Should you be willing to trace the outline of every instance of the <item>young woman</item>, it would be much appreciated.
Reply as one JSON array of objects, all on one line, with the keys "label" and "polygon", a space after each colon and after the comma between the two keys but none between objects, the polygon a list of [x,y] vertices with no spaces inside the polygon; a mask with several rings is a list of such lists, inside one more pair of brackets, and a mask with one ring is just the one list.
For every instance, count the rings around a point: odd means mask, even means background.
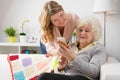
[{"label": "young woman", "polygon": [[41,33],[42,43],[45,44],[48,54],[52,55],[56,55],[57,53],[57,48],[56,44],[57,40],[57,37],[64,37],[68,43],[70,41],[74,30],[75,29],[78,22],[78,16],[74,14],[70,13],[66,13],[61,5],[59,4],[55,1],[49,1],[45,3],[43,7],[43,9],[40,16],[40,20],[41,28],[42,32]]}]

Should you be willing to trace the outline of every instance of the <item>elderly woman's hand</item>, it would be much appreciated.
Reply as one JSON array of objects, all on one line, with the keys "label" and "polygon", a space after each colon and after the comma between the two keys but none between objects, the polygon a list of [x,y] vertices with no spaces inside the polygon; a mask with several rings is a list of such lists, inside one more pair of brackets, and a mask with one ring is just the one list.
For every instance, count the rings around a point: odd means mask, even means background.
[{"label": "elderly woman's hand", "polygon": [[62,54],[67,60],[69,62],[73,61],[75,59],[75,55],[72,50],[69,46],[67,46],[61,42],[58,42],[59,46],[58,52],[61,53],[62,53]]}]

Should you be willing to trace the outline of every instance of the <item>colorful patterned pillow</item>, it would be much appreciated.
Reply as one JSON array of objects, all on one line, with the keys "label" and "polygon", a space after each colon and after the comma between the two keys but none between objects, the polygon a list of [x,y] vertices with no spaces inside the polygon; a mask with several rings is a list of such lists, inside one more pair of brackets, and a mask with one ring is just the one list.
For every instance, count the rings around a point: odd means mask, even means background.
[{"label": "colorful patterned pillow", "polygon": [[46,57],[45,55],[39,54],[8,54],[8,63],[9,61],[12,76],[12,80],[37,80],[35,79],[39,76],[38,75],[44,72],[50,72],[50,67],[53,60],[51,57]]}]

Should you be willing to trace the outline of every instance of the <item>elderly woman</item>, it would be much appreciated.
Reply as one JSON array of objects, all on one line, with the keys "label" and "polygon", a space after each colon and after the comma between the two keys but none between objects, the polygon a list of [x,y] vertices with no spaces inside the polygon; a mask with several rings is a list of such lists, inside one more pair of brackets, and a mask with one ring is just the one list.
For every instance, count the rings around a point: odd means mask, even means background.
[{"label": "elderly woman", "polygon": [[100,71],[101,65],[105,63],[106,59],[106,51],[103,45],[98,42],[99,39],[101,35],[101,27],[98,21],[93,17],[87,17],[82,19],[81,20],[81,21],[77,27],[77,36],[78,42],[77,46],[77,50],[76,54],[70,47],[71,46],[67,46],[61,42],[58,42],[59,46],[59,53],[62,53],[59,58],[59,64],[56,70],[58,72],[64,74],[49,73],[45,73],[41,74],[38,78],[38,80],[98,80],[99,78]]}]

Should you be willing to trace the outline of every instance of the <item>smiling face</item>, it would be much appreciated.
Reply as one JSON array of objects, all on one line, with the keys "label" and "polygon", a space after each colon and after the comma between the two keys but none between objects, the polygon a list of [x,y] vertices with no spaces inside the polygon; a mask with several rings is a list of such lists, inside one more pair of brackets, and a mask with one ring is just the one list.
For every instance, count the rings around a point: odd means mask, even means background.
[{"label": "smiling face", "polygon": [[66,19],[65,12],[61,10],[61,11],[51,16],[51,18],[50,18],[53,25],[61,27],[64,27],[65,25]]},{"label": "smiling face", "polygon": [[78,28],[77,32],[77,36],[80,43],[80,45],[82,45],[84,47],[91,43],[92,41],[93,43],[94,38],[94,34],[90,25],[87,25],[83,26],[79,28]]}]

